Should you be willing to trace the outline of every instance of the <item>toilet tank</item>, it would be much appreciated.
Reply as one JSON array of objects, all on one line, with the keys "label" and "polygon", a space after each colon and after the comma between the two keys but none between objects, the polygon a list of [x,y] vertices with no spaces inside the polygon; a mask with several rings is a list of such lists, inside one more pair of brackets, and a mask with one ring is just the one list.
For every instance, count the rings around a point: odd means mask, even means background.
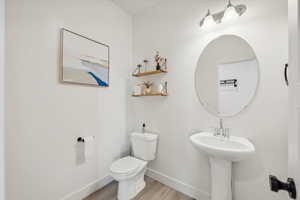
[{"label": "toilet tank", "polygon": [[141,159],[145,161],[150,161],[155,159],[156,155],[157,144],[158,136],[154,134],[146,133],[136,133],[136,132],[131,134],[131,139],[133,154],[134,157]]}]

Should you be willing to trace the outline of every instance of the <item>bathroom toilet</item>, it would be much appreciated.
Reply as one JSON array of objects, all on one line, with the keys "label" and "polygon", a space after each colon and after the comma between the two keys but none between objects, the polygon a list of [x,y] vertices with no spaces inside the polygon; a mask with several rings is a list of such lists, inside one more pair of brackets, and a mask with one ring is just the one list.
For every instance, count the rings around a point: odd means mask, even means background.
[{"label": "bathroom toilet", "polygon": [[131,133],[131,141],[133,156],[128,156],[120,159],[112,163],[110,170],[111,176],[119,183],[118,188],[118,200],[128,200],[132,199],[141,191],[142,191],[145,186],[144,175],[145,175],[146,169],[148,162],[155,159],[156,155],[156,149],[158,136],[153,134],[143,133]]}]

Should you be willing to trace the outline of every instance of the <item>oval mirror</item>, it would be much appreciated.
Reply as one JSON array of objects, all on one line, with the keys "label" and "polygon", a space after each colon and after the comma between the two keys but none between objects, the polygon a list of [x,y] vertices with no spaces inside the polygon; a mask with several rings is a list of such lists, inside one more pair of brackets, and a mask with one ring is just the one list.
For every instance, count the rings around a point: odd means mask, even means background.
[{"label": "oval mirror", "polygon": [[258,86],[259,74],[259,66],[258,61],[254,52],[250,45],[243,39],[237,36],[231,35],[224,35],[214,40],[208,44],[200,56],[195,74],[195,88],[200,101],[207,111],[219,117],[230,117],[236,115],[248,106],[254,97]]}]

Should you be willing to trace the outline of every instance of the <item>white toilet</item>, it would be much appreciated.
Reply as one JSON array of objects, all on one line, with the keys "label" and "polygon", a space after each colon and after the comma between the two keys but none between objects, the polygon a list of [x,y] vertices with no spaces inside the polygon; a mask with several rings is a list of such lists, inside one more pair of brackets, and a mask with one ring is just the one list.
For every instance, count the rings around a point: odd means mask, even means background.
[{"label": "white toilet", "polygon": [[156,156],[156,149],[158,136],[153,134],[143,133],[131,133],[131,143],[134,157],[130,156],[122,158],[112,163],[110,169],[111,175],[115,180],[119,182],[118,189],[118,200],[129,200],[134,198],[145,186],[144,176],[146,171],[146,167],[149,161],[154,160]]}]

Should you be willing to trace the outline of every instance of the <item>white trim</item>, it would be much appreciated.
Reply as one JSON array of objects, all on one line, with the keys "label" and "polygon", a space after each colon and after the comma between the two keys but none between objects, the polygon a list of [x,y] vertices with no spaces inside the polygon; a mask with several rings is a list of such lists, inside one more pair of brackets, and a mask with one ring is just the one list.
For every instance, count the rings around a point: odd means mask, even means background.
[{"label": "white trim", "polygon": [[152,169],[148,168],[146,175],[174,189],[193,198],[200,200],[208,200],[211,198],[210,197],[209,193],[198,189],[188,184],[159,172]]},{"label": "white trim", "polygon": [[[299,108],[299,104],[300,94],[299,96],[300,88],[300,59],[299,55],[300,49],[300,41],[299,32],[300,34],[299,26],[300,22],[299,11],[300,3],[299,5],[299,0],[289,0],[288,3],[289,7],[288,8],[289,35],[289,75],[289,109],[288,142],[288,172],[289,176],[295,179],[297,189],[300,187],[300,175],[299,171],[300,163],[300,150],[299,152],[300,142],[299,124],[300,117]],[[300,200],[300,195],[297,195],[297,199]]]},{"label": "white trim", "polygon": [[5,125],[4,121],[5,111],[5,102],[4,98],[5,92],[4,93],[5,87],[5,80],[4,82],[5,76],[5,22],[5,0],[0,0],[0,178],[0,200],[4,200],[5,198],[5,152],[5,141]]},{"label": "white trim", "polygon": [[85,186],[80,189],[69,194],[62,198],[60,199],[63,200],[81,200],[85,198],[91,194],[102,188],[107,185],[113,181],[113,179],[112,177],[108,175],[101,179],[99,179]]},{"label": "white trim", "polygon": [[[198,189],[192,186],[174,178],[168,176],[164,174],[154,170],[148,168],[146,174],[148,176],[176,190],[193,198],[200,200],[209,200],[210,196],[209,193]],[[104,187],[113,181],[112,177],[108,175],[101,179],[99,179],[85,186],[80,189],[69,194],[62,198],[60,199],[63,200],[81,200],[85,198],[91,194]]]}]

